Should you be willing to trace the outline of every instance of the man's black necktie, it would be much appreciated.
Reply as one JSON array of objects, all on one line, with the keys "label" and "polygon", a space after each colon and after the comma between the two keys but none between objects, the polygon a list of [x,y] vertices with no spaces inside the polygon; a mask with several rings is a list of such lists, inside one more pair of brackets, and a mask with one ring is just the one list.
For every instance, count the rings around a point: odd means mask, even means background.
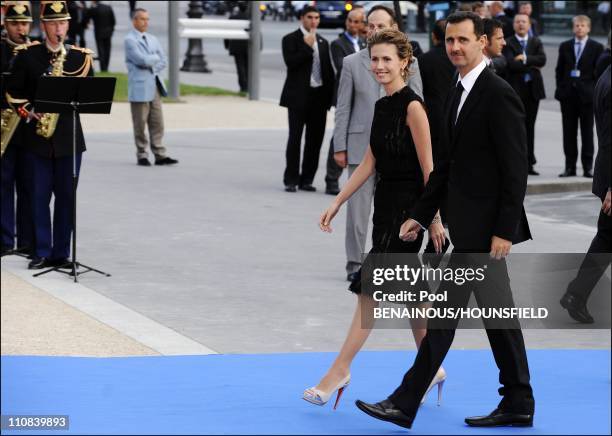
[{"label": "man's black necktie", "polygon": [[456,86],[453,97],[452,101],[451,112],[451,129],[455,129],[454,128],[457,119],[458,111],[459,106],[464,89],[464,88],[460,80]]}]

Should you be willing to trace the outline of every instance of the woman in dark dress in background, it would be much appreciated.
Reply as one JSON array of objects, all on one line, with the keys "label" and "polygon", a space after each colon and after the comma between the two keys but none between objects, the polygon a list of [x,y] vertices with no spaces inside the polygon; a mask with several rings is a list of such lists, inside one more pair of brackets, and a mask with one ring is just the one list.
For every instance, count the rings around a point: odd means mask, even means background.
[{"label": "woman in dark dress in background", "polygon": [[[329,208],[321,215],[319,226],[324,232],[331,232],[330,224],[342,205],[375,171],[378,175],[374,199],[373,232],[372,236],[373,246],[370,253],[419,253],[422,244],[423,234],[414,242],[404,242],[399,238],[400,228],[423,190],[433,166],[431,141],[428,120],[422,101],[405,83],[406,75],[412,58],[412,49],[406,35],[396,29],[385,29],[377,32],[369,41],[371,67],[377,81],[384,86],[386,95],[377,102],[371,131],[370,144],[363,160]],[[361,294],[361,280],[357,279],[349,287],[358,297],[358,302],[349,332],[337,358],[317,386],[307,389],[302,396],[305,400],[318,405],[324,405],[337,390],[335,409],[341,394],[350,381],[350,365],[370,334],[374,321],[372,315],[367,319],[361,314],[372,314],[377,304],[370,296]],[[430,237],[437,252],[441,252],[445,242],[445,232],[438,214],[428,228]],[[417,348],[426,332],[426,320],[410,321]],[[429,388],[438,385],[438,391],[447,376],[441,367]]]}]

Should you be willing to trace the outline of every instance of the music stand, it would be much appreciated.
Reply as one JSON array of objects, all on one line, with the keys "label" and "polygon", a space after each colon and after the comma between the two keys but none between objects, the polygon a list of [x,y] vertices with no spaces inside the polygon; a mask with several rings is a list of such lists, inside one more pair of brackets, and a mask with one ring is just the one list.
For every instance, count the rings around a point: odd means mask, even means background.
[{"label": "music stand", "polygon": [[[107,77],[84,77],[42,76],[38,81],[34,107],[38,113],[47,112],[65,114],[72,114],[73,122],[73,200],[72,259],[64,264],[53,267],[33,275],[35,277],[55,271],[74,276],[74,281],[78,282],[78,275],[93,271],[109,277],[109,274],[87,265],[78,262],[76,257],[77,235],[77,183],[78,179],[76,165],[76,119],[77,113],[91,113],[106,114],[110,113],[117,78]],[[68,267],[70,271],[62,271]],[[79,267],[85,270],[78,271]]]},{"label": "music stand", "polygon": [[[21,247],[17,246],[17,248],[12,248],[3,253],[1,256],[2,257],[13,255],[15,255],[28,258],[29,254],[27,252],[28,247]],[[11,72],[2,72],[0,76],[0,95],[3,96],[5,95],[5,88],[4,84],[5,80],[10,76]],[[17,235],[17,242],[20,238],[19,232]],[[19,230],[19,226],[17,226],[17,230]],[[11,144],[9,143],[7,147]],[[23,201],[23,199],[20,200]]]}]

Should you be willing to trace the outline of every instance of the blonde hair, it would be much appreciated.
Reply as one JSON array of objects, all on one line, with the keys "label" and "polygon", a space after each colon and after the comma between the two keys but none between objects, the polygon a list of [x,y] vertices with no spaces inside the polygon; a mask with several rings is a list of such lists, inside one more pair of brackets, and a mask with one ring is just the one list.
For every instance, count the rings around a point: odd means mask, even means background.
[{"label": "blonde hair", "polygon": [[406,67],[400,72],[405,80],[408,76],[408,70],[413,61],[413,50],[407,35],[396,29],[389,28],[378,31],[368,39],[368,49],[371,53],[371,48],[376,45],[383,44],[388,44],[396,46],[398,57],[402,60],[408,60]]},{"label": "blonde hair", "polygon": [[590,28],[591,26],[591,18],[586,15],[578,15],[574,17],[573,16],[572,23],[575,24],[577,23],[575,22],[586,22]]}]

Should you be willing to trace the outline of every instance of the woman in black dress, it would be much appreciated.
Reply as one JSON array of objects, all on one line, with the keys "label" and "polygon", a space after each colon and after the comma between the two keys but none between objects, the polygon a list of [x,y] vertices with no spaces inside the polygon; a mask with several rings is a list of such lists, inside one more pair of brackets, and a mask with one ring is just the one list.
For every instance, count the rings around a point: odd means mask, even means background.
[{"label": "woman in black dress", "polygon": [[[385,29],[377,32],[369,41],[371,67],[377,81],[384,86],[386,95],[377,102],[371,131],[370,144],[362,161],[332,204],[321,216],[319,226],[324,232],[332,232],[330,224],[342,205],[375,171],[378,176],[374,199],[373,232],[372,236],[373,246],[370,253],[418,253],[422,244],[423,234],[414,242],[404,242],[399,237],[401,226],[421,194],[433,168],[432,150],[428,120],[422,101],[405,83],[408,68],[413,57],[411,46],[405,34],[395,29]],[[350,285],[350,290],[358,295],[358,302],[351,326],[341,350],[333,364],[318,385],[305,391],[303,397],[307,401],[319,405],[325,404],[334,392],[338,391],[335,407],[341,394],[350,381],[350,366],[354,357],[364,344],[371,330],[374,320],[362,318],[362,314],[371,314],[377,303],[368,295],[361,295],[361,282],[359,278]],[[445,232],[438,214],[428,228],[430,237],[437,253],[441,253],[445,240]],[[413,322],[411,325],[417,348],[426,332],[426,321]],[[430,388],[437,384],[439,391],[446,375],[441,367]]]}]

